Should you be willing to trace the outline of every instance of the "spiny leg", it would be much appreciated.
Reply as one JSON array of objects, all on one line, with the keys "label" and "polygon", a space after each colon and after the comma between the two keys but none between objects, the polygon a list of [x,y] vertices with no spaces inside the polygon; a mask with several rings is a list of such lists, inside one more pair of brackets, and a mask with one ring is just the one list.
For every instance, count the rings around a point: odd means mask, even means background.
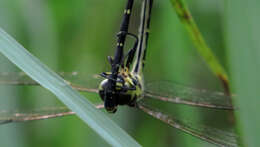
[{"label": "spiny leg", "polygon": [[153,3],[153,0],[149,0],[148,16],[147,18],[146,29],[145,36],[146,34],[145,43],[145,44],[143,56],[142,67],[144,68],[146,56],[147,49],[149,36],[150,27],[151,15]]},{"label": "spiny leg", "polygon": [[[134,38],[135,40],[134,47],[128,51],[126,55],[125,54],[120,64],[122,69],[123,68],[125,67],[124,65],[126,57],[127,59],[126,66],[129,70],[131,64],[132,64],[133,59],[135,55],[136,50],[138,45],[139,40],[137,36],[137,35],[127,32],[120,31],[117,35],[117,37],[125,36],[129,36]],[[113,58],[110,56],[108,56],[108,60],[112,67],[113,62]]]},{"label": "spiny leg", "polygon": [[126,67],[129,69],[133,61],[137,48],[139,41],[138,37],[134,34],[129,33],[127,34],[135,38],[135,42],[133,48],[129,50],[127,54],[125,55],[124,59],[124,61],[126,57],[128,57],[126,63]]}]

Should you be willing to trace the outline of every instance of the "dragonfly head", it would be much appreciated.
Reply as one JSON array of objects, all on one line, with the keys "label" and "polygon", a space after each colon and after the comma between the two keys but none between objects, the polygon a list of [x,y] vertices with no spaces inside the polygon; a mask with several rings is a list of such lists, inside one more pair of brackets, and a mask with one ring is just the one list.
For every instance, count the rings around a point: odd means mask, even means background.
[{"label": "dragonfly head", "polygon": [[141,96],[142,92],[142,88],[140,80],[140,78],[136,76],[131,75],[127,75],[120,73],[119,72],[117,79],[118,80],[114,80],[115,84],[114,88],[110,85],[113,80],[109,79],[109,74],[106,75],[104,80],[103,80],[99,86],[99,94],[101,98],[104,102],[104,106],[108,112],[110,112],[115,113],[118,105],[128,105],[132,107],[134,107],[136,103],[136,100]]}]

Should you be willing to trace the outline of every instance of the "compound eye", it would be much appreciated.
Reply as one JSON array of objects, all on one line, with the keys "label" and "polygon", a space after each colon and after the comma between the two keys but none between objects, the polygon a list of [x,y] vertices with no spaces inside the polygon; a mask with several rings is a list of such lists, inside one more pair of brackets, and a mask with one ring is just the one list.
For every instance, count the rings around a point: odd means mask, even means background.
[{"label": "compound eye", "polygon": [[108,79],[106,79],[102,81],[99,86],[99,90],[103,90],[107,88],[106,87],[108,86]]},{"label": "compound eye", "polygon": [[110,95],[108,94],[110,93],[106,94],[105,93],[104,104],[105,108],[108,112],[113,113],[115,113],[117,111],[117,107],[116,98]]},{"label": "compound eye", "polygon": [[102,81],[99,86],[99,91],[98,92],[102,100],[104,101],[105,97],[104,99],[105,95],[105,90],[108,84],[108,80],[106,79]]}]

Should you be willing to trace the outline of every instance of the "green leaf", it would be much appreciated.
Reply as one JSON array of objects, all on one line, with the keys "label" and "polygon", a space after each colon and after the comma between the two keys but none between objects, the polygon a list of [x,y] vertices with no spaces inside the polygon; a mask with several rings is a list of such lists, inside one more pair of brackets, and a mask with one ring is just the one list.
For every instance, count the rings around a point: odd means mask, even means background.
[{"label": "green leaf", "polygon": [[260,134],[260,118],[258,113],[260,110],[260,92],[259,88],[260,78],[259,79],[260,71],[260,42],[259,37],[260,31],[259,27],[260,25],[260,21],[259,17],[260,11],[259,7],[260,5],[260,1],[252,0],[248,0],[246,1],[242,0],[230,1],[226,1],[226,19],[225,27],[227,51],[228,52],[231,77],[231,85],[237,95],[234,100],[234,104],[238,106],[240,110],[236,112],[238,120],[238,129],[243,142],[245,146],[255,147],[260,146],[260,142],[259,138]]},{"label": "green leaf", "polygon": [[40,62],[37,58],[32,55],[23,47],[18,43],[10,36],[0,28],[0,49],[1,53],[5,55],[8,59],[16,65],[41,85],[52,92],[54,94],[66,105],[80,117],[84,121],[95,131],[109,143],[110,145],[119,147],[124,146],[141,146],[125,132],[119,127],[102,112],[96,109],[87,99],[82,96],[76,91],[71,88],[65,81],[54,72],[52,71],[46,66]]}]

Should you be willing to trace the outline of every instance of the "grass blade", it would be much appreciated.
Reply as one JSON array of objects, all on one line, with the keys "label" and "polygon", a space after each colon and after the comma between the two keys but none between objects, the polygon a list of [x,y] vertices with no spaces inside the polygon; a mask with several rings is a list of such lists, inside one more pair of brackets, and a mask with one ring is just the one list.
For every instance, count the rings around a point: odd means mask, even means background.
[{"label": "grass blade", "polygon": [[52,71],[46,66],[40,62],[37,58],[32,55],[3,30],[0,28],[0,49],[1,53],[5,55],[8,59],[30,76],[30,77],[36,81],[41,85],[52,92],[54,94],[66,105],[73,111],[83,120],[95,131],[108,142],[111,146],[141,146],[126,133],[104,114],[100,111],[95,108],[93,104],[92,104],[82,96],[78,92],[74,90],[61,78],[54,72]]},{"label": "grass blade", "polygon": [[260,64],[260,43],[259,39],[260,29],[259,30],[260,22],[259,15],[260,11],[259,7],[260,3],[259,1],[251,0],[246,1],[242,0],[237,0],[235,3],[231,1],[226,1],[226,20],[225,24],[226,36],[227,54],[229,58],[229,62],[231,77],[231,84],[233,89],[237,96],[234,100],[234,104],[239,107],[239,111],[236,112],[237,118],[239,118],[238,123],[239,130],[243,140],[244,146],[252,147],[255,146],[260,146],[260,142],[259,137],[260,133],[259,131],[260,117],[258,117],[259,108],[260,102],[259,80],[260,70],[259,66]]},{"label": "grass blade", "polygon": [[225,70],[219,62],[215,55],[214,55],[212,51],[205,41],[198,28],[191,14],[188,9],[188,8],[183,0],[170,0],[173,7],[174,7],[177,14],[182,23],[184,24],[198,52],[203,58],[208,65],[210,69],[222,82],[227,93],[229,93],[229,80]]}]

